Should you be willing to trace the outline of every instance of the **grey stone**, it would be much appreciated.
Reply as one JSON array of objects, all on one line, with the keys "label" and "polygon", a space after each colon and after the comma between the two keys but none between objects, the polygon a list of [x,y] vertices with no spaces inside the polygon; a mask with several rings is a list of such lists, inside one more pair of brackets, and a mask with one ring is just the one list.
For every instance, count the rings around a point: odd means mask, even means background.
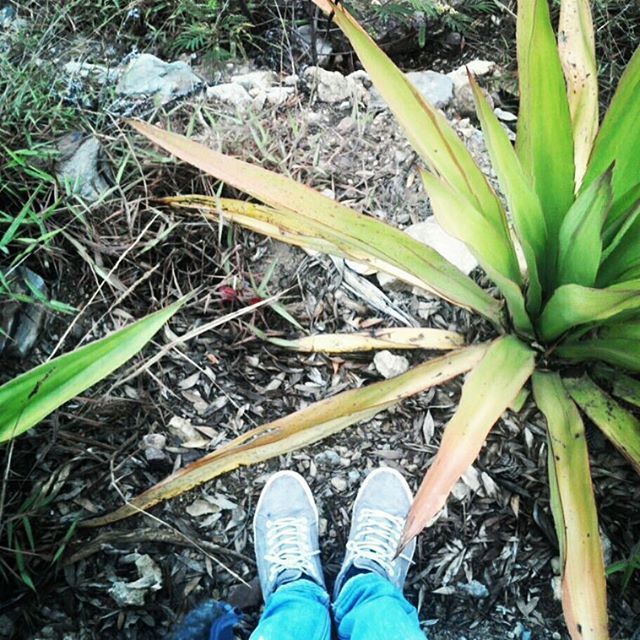
[{"label": "grey stone", "polygon": [[346,490],[347,486],[347,482],[344,478],[340,477],[335,477],[331,479],[331,483],[336,490],[336,491],[340,492],[344,492]]},{"label": "grey stone", "polygon": [[240,110],[245,110],[253,103],[253,99],[246,89],[241,85],[233,83],[224,83],[207,88],[207,98],[216,100],[222,103]]},{"label": "grey stone", "polygon": [[118,69],[90,63],[74,60],[64,64],[64,70],[71,78],[92,79],[101,84],[111,83],[116,81],[119,75]]},{"label": "grey stone", "polygon": [[[469,82],[468,72],[477,77],[483,77],[492,74],[497,66],[494,62],[480,59],[475,59],[449,73],[448,76],[453,82],[454,86],[454,106],[457,112],[464,117],[470,117],[475,116],[476,111],[471,86]],[[493,109],[493,100],[489,94],[483,89],[484,94]]]},{"label": "grey stone", "polygon": [[472,580],[468,583],[458,583],[457,587],[459,591],[477,599],[483,599],[489,597],[489,592],[486,586],[476,580]]},{"label": "grey stone", "polygon": [[70,192],[91,203],[96,201],[109,189],[109,185],[104,175],[105,162],[100,143],[94,136],[86,137],[79,132],[73,132],[60,139],[58,146],[62,159],[56,164],[56,177]]},{"label": "grey stone", "polygon": [[[38,337],[45,318],[45,309],[43,304],[11,300],[3,302],[0,308],[0,354],[4,350],[10,355],[19,358],[24,358],[32,349]],[[19,267],[14,274],[8,277],[11,289],[15,295],[34,296],[34,290],[40,297],[47,298],[47,288],[44,281],[39,275],[27,268]]]},{"label": "grey stone", "polygon": [[386,379],[392,378],[401,374],[407,371],[409,367],[409,360],[403,356],[398,356],[386,350],[377,352],[374,358],[374,365],[377,371]]},{"label": "grey stone", "polygon": [[16,20],[17,16],[15,8],[10,5],[5,5],[0,10],[0,28],[7,28]]},{"label": "grey stone", "polygon": [[308,87],[316,90],[318,99],[322,102],[331,103],[331,104],[340,103],[351,98],[353,91],[353,86],[346,77],[339,72],[335,71],[328,71],[320,67],[308,67],[304,73],[304,79]]},{"label": "grey stone", "polygon": [[194,73],[189,65],[180,61],[168,63],[150,54],[142,54],[130,62],[120,77],[116,89],[119,94],[127,97],[156,96],[162,105],[177,98],[191,93],[203,84],[202,80]]},{"label": "grey stone", "polygon": [[[426,71],[407,72],[406,76],[418,91],[430,104],[436,108],[443,109],[450,104],[453,98],[453,91],[454,87],[452,79],[446,75],[428,70]],[[386,104],[377,89],[373,86],[369,91],[370,95],[369,103],[369,107],[375,110],[386,108]]]}]

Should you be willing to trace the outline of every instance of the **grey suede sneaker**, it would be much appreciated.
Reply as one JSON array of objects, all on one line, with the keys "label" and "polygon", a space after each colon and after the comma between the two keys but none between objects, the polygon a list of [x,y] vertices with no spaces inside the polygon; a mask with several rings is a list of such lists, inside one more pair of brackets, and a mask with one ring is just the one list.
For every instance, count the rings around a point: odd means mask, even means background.
[{"label": "grey suede sneaker", "polygon": [[361,486],[353,506],[352,523],[343,563],[334,587],[334,602],[347,580],[355,574],[366,572],[374,572],[385,578],[402,590],[415,548],[415,539],[405,548],[399,557],[394,558],[413,498],[410,488],[399,472],[389,468],[379,468],[370,473]]},{"label": "grey suede sneaker", "polygon": [[300,475],[292,471],[282,471],[270,476],[259,498],[254,518],[254,537],[255,551],[260,582],[265,602],[280,585],[305,577],[325,588],[324,578],[321,565],[318,538],[318,511],[308,485]]}]

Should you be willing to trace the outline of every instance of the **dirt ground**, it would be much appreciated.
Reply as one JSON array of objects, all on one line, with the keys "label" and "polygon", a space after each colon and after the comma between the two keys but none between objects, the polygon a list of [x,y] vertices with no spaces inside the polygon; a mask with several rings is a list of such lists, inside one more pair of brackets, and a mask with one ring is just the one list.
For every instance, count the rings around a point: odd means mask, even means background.
[{"label": "dirt ground", "polygon": [[[344,276],[345,265],[232,228],[222,229],[197,215],[185,215],[160,206],[153,198],[173,193],[214,193],[216,184],[184,165],[177,165],[120,126],[98,133],[113,167],[123,167],[120,193],[89,213],[88,224],[70,224],[42,262],[57,297],[82,309],[77,319],[52,315],[29,362],[5,362],[0,382],[47,357],[56,347],[65,350],[120,326],[194,289],[198,293],[135,361],[69,404],[0,453],[7,494],[4,514],[19,526],[28,517],[38,553],[23,555],[36,590],[22,583],[14,550],[4,541],[0,554],[15,573],[0,584],[0,637],[46,639],[110,637],[140,639],[164,637],[187,610],[208,597],[230,601],[245,613],[238,637],[247,639],[259,615],[261,603],[253,556],[251,521],[257,498],[269,473],[285,468],[297,470],[308,480],[321,512],[322,560],[330,584],[339,570],[355,492],[368,471],[382,464],[402,471],[414,490],[436,452],[442,429],[458,402],[461,380],[455,380],[305,449],[253,467],[235,470],[149,512],[100,529],[77,528],[65,539],[74,521],[113,509],[175,470],[253,427],[344,390],[380,379],[370,355],[339,357],[294,354],[255,338],[251,324],[276,336],[293,336],[299,332],[270,307],[229,320],[170,351],[134,377],[129,377],[174,337],[245,307],[262,282],[262,296],[279,294],[288,312],[310,333],[400,325],[399,316],[417,325],[457,330],[471,342],[490,336],[492,330],[467,313],[441,301],[402,290],[385,292],[397,319],[377,307]],[[431,640],[567,638],[559,601],[558,552],[546,484],[546,438],[542,418],[528,401],[518,413],[508,412],[493,430],[478,460],[459,483],[440,518],[421,536],[406,590]],[[155,120],[185,131],[212,146],[287,174],[402,228],[430,214],[416,171],[416,157],[387,112],[373,112],[355,103],[343,109],[318,104],[303,90],[286,104],[243,119],[196,96],[154,115]],[[640,486],[633,471],[596,429],[589,430],[591,461],[607,563],[625,559],[640,538]],[[612,639],[637,640],[640,623],[640,571],[623,590],[620,573],[608,579]],[[141,578],[141,557],[153,578],[137,604],[123,604],[117,590]],[[476,145],[472,122],[461,121],[458,130]],[[433,354],[410,353],[410,362],[420,363]],[[31,496],[42,496],[39,509],[26,501]],[[376,277],[357,277],[377,286]]]}]

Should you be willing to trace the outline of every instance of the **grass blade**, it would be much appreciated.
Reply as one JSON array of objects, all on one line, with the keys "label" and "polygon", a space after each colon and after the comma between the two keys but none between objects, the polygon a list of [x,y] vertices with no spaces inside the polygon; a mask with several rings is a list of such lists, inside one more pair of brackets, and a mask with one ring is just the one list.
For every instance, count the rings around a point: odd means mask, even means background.
[{"label": "grass blade", "polygon": [[572,640],[605,640],[608,636],[606,586],[603,553],[599,534],[597,512],[593,491],[583,422],[575,405],[568,396],[558,374],[537,372],[533,376],[533,389],[535,401],[545,416],[548,428],[548,465],[551,490],[551,504],[557,532],[562,566],[562,599],[564,615]]},{"label": "grass blade", "polygon": [[260,338],[282,347],[302,352],[317,353],[339,353],[362,352],[381,349],[411,349],[446,350],[458,348],[464,346],[464,336],[455,332],[430,328],[401,328],[377,329],[363,332],[323,334],[310,336],[291,340],[269,337],[257,328],[252,329]]},{"label": "grass blade", "polygon": [[32,427],[60,406],[108,375],[140,351],[184,303],[183,299],[126,327],[115,332],[108,336],[41,365],[11,380],[0,387],[0,405],[2,412],[0,419],[0,442],[12,439]]},{"label": "grass blade", "polygon": [[588,417],[595,423],[618,450],[627,458],[639,474],[640,472],[640,421],[626,410],[587,376],[579,378],[564,378],[564,385],[574,400]]},{"label": "grass blade", "polygon": [[[201,211],[213,219],[231,220],[247,228],[291,244],[363,262],[414,286],[422,287],[455,304],[475,310],[497,324],[501,322],[499,303],[432,249],[385,223],[355,212],[303,187],[295,185],[322,198],[322,204],[309,203],[299,211],[292,211],[282,207],[270,207],[229,199],[219,199],[202,196],[188,196],[162,199],[166,204]],[[329,211],[329,215],[323,215],[323,206]]]},{"label": "grass blade", "polygon": [[558,47],[561,63],[567,86],[567,92],[573,131],[575,167],[575,184],[578,189],[585,173],[591,151],[598,129],[598,80],[595,50],[595,41],[591,10],[588,0],[561,0],[558,34]]},{"label": "grass blade", "polygon": [[423,97],[341,4],[337,5],[324,0],[313,0],[326,13],[335,12],[333,20],[349,40],[372,81],[404,130],[408,140],[430,169],[442,177],[447,184],[469,201],[487,220],[499,235],[508,240],[509,234],[506,217],[498,198],[462,141],[440,112],[425,101]]},{"label": "grass blade", "polygon": [[634,280],[610,286],[605,289],[596,289],[573,284],[563,285],[556,290],[542,312],[539,328],[544,339],[549,341],[557,338],[569,329],[584,324],[608,319],[627,310],[634,310],[640,308],[640,280]]},{"label": "grass blade", "polygon": [[488,349],[485,356],[473,369],[465,381],[458,409],[445,428],[441,444],[435,459],[428,471],[415,498],[404,529],[401,546],[405,545],[421,531],[441,510],[455,484],[476,458],[491,428],[517,396],[533,371],[534,365],[534,353],[520,341],[510,335],[496,340]]},{"label": "grass blade", "polygon": [[[574,198],[574,166],[572,129],[565,84],[554,34],[551,25],[547,0],[522,0],[518,3],[517,26],[517,52],[520,95],[520,105],[516,146],[517,153],[531,184],[538,196],[546,221],[548,236],[548,273],[554,274],[560,225]],[[548,283],[553,278],[547,277]]]},{"label": "grass blade", "polygon": [[480,361],[486,350],[486,346],[480,345],[462,349],[420,365],[395,378],[375,383],[366,387],[347,391],[309,406],[285,417],[251,430],[165,479],[114,512],[85,521],[82,526],[100,526],[126,518],[240,466],[246,466],[275,457],[317,441],[360,421],[370,419],[379,412],[396,404],[401,400],[467,371]]}]

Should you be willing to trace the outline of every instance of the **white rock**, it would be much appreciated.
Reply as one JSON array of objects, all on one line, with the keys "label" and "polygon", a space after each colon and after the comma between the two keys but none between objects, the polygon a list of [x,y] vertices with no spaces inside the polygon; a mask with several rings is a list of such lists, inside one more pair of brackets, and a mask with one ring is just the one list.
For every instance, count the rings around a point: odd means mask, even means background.
[{"label": "white rock", "polygon": [[273,87],[267,91],[266,95],[266,99],[267,103],[273,106],[279,106],[286,102],[295,92],[295,89],[292,87]]},{"label": "white rock", "polygon": [[[449,105],[453,97],[454,84],[452,79],[446,75],[428,70],[424,71],[407,72],[406,76],[425,99],[434,107],[442,109]],[[376,88],[372,86],[369,91],[370,95],[369,104],[370,108],[377,109],[382,109],[387,107],[382,97]]]},{"label": "white rock", "polygon": [[335,489],[339,492],[342,492],[346,490],[347,486],[347,482],[344,478],[340,477],[335,477],[331,479],[331,483]]},{"label": "white rock", "polygon": [[109,82],[114,82],[118,79],[119,71],[115,68],[109,68],[105,66],[72,60],[64,65],[64,71],[69,75],[73,77],[87,78],[91,78],[101,84]]},{"label": "white rock", "polygon": [[130,62],[120,77],[116,89],[120,95],[132,97],[143,95],[160,97],[160,102],[164,104],[176,98],[192,92],[202,84],[202,80],[194,74],[190,66],[184,62],[178,61],[168,63],[150,54],[142,54]]},{"label": "white rock", "polygon": [[502,109],[497,106],[494,110],[496,117],[500,120],[504,122],[514,122],[518,120],[516,115]]},{"label": "white rock", "polygon": [[240,85],[247,90],[255,89],[264,91],[272,87],[276,80],[276,76],[274,72],[266,70],[268,71],[256,71],[232,76],[231,81],[236,84]]},{"label": "white rock", "polygon": [[285,86],[290,87],[296,87],[300,79],[298,75],[294,74],[287,76],[282,81]]},{"label": "white rock", "polygon": [[318,99],[322,102],[334,104],[340,103],[354,99],[362,99],[366,93],[362,85],[354,80],[347,77],[336,71],[328,71],[320,67],[308,67],[304,73],[304,79],[308,87],[316,91]]},{"label": "white rock", "polygon": [[388,379],[399,375],[407,371],[409,367],[409,361],[403,356],[399,356],[395,355],[389,351],[386,350],[377,352],[374,358],[374,365],[377,371],[386,379]]},{"label": "white rock", "polygon": [[241,85],[233,83],[224,83],[207,88],[207,98],[213,99],[233,107],[240,110],[244,110],[252,104],[253,100],[246,89]]},{"label": "white rock", "polygon": [[413,225],[405,229],[406,233],[415,239],[433,248],[445,258],[464,273],[468,275],[474,269],[478,266],[478,262],[468,249],[465,244],[448,234],[439,224],[433,215],[424,221]]},{"label": "white rock", "polygon": [[415,87],[431,105],[437,108],[444,108],[450,103],[453,97],[453,82],[451,78],[443,74],[428,70],[426,71],[416,71],[407,73],[406,76]]}]

